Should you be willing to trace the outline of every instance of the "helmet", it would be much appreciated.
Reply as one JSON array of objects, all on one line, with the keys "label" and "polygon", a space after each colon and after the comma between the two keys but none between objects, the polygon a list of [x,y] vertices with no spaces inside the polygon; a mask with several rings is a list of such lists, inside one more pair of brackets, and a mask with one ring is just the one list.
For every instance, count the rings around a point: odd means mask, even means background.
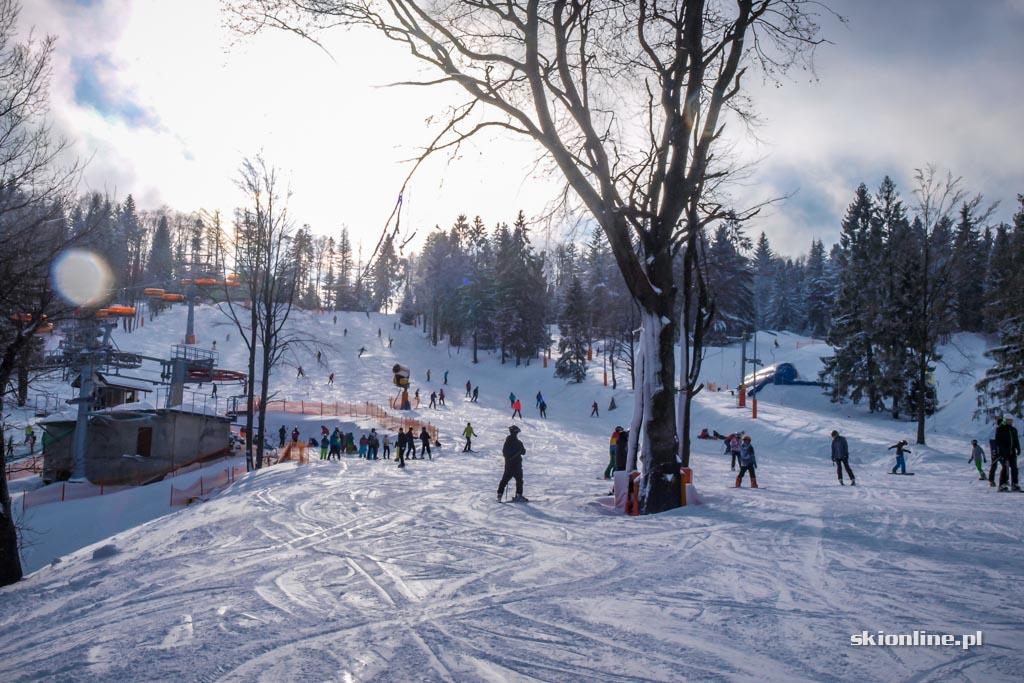
[{"label": "helmet", "polygon": [[512,435],[518,434],[521,430],[518,426],[513,425],[509,427],[509,430]]},{"label": "helmet", "polygon": [[751,441],[751,437],[749,435],[745,435],[743,438],[744,443],[745,442],[749,442]]},{"label": "helmet", "polygon": [[620,426],[616,426],[614,431],[616,432],[620,432],[624,429]]}]

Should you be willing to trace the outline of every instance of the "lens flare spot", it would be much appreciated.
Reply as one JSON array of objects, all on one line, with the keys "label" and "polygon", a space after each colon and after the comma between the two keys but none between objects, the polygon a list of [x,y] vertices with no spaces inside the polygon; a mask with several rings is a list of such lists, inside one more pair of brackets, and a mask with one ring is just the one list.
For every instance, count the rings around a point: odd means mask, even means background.
[{"label": "lens flare spot", "polygon": [[98,254],[84,249],[68,249],[55,259],[52,270],[54,282],[58,294],[71,304],[78,306],[88,306],[100,303],[106,298],[113,281],[111,272],[104,258]]}]

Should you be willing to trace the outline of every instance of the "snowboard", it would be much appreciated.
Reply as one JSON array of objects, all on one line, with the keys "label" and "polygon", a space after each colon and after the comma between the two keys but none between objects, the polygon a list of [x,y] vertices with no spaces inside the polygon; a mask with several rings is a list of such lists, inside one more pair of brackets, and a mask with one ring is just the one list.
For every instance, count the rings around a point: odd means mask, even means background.
[{"label": "snowboard", "polygon": [[916,473],[912,472],[901,473],[897,472],[891,472],[890,470],[889,474],[892,474],[900,476],[912,476]]}]

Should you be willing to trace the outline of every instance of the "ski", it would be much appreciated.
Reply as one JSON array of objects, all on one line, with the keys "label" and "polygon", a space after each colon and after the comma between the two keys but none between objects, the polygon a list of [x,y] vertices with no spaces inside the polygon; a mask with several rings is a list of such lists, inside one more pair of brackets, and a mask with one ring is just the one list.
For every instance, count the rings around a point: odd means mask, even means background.
[{"label": "ski", "polygon": [[899,476],[912,476],[916,473],[912,472],[907,472],[903,473],[891,472],[891,471],[887,473]]}]

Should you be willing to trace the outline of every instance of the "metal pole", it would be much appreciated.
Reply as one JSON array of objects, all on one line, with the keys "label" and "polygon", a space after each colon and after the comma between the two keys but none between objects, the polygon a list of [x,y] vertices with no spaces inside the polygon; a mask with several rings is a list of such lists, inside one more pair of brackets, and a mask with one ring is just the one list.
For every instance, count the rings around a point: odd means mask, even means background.
[{"label": "metal pole", "polygon": [[80,373],[80,388],[78,401],[78,409],[75,432],[73,440],[72,471],[71,482],[86,482],[86,459],[88,428],[88,415],[91,405],[92,381],[93,365],[88,361],[84,361],[81,366]]}]

